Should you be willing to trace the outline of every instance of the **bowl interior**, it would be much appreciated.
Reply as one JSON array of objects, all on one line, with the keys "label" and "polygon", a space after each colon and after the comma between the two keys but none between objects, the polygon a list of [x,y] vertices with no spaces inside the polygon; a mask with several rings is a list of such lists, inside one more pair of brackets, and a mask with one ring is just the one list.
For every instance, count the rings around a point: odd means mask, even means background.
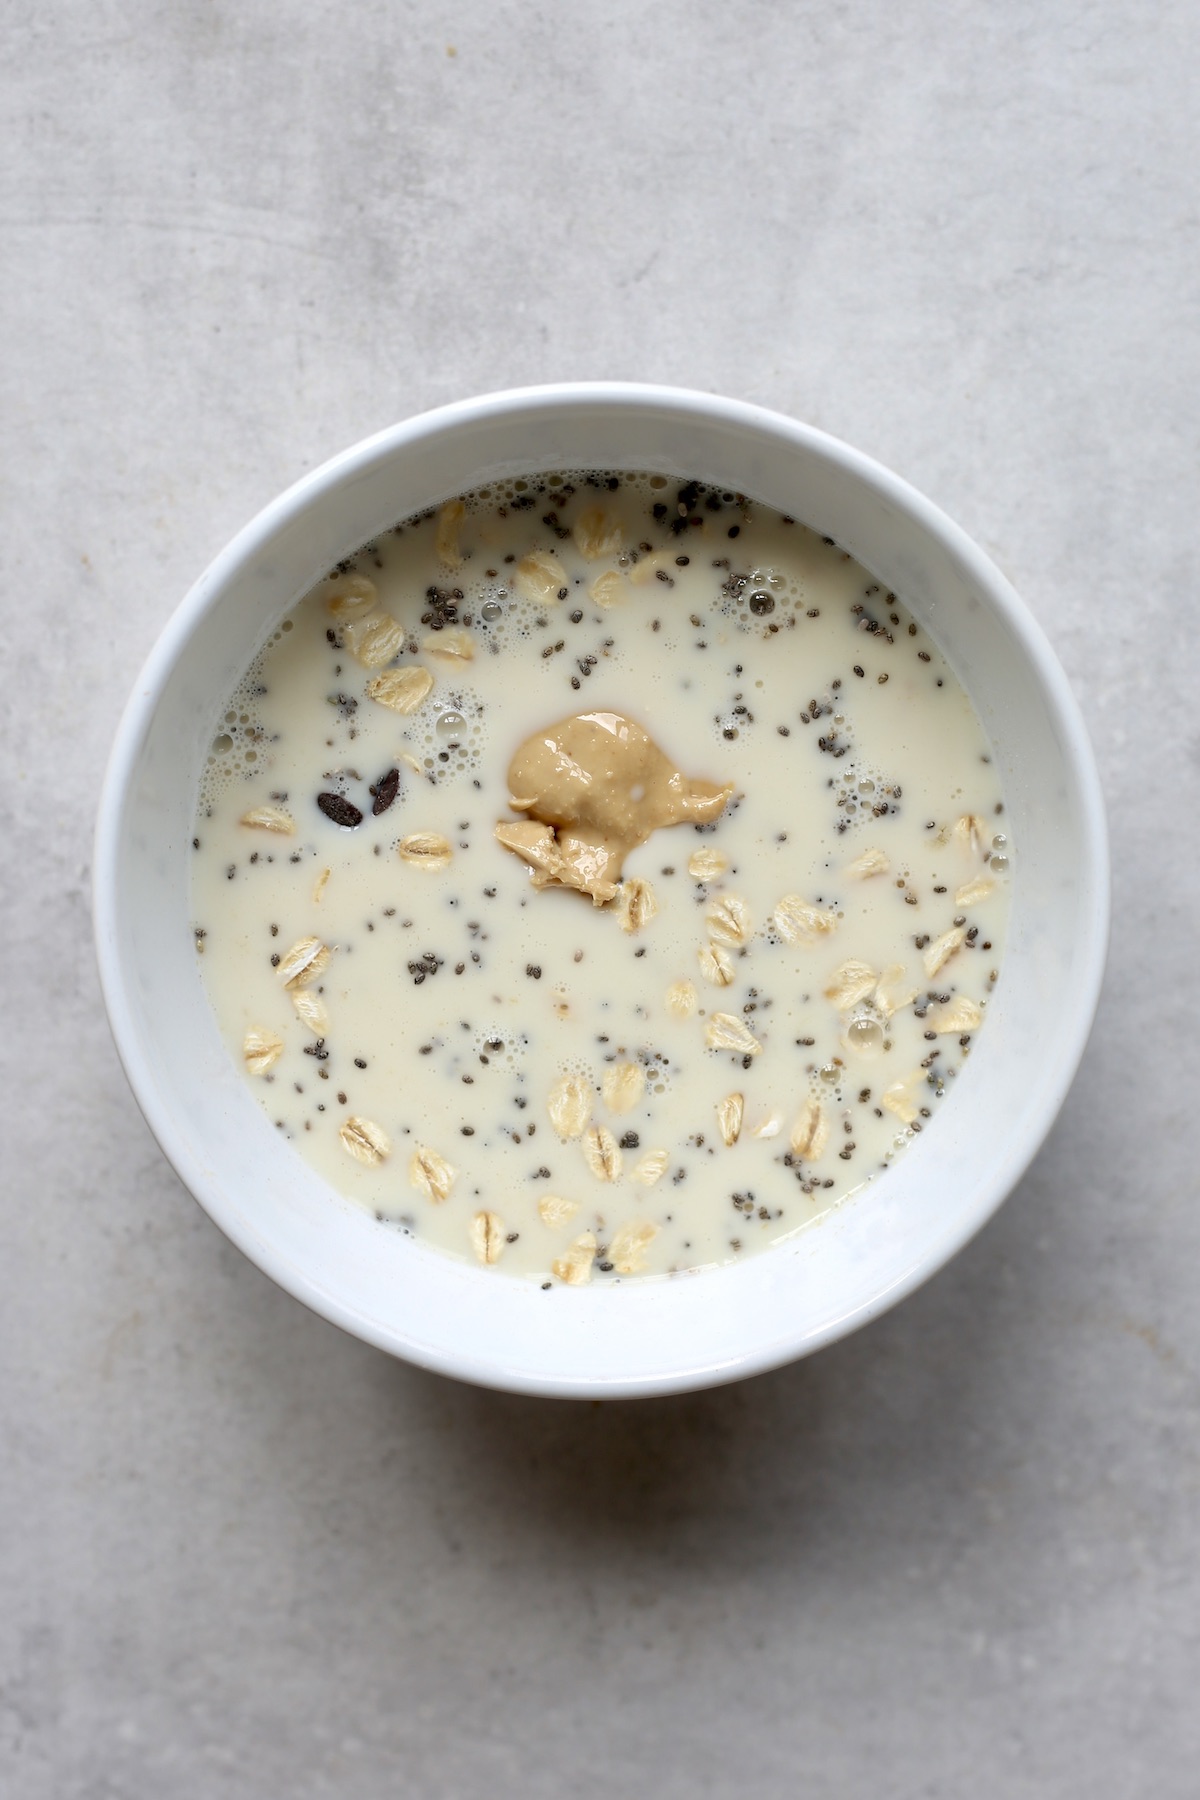
[{"label": "bowl interior", "polygon": [[[771,1366],[815,1348],[883,1309],[943,1263],[997,1207],[1046,1135],[1077,1066],[1096,1002],[1107,934],[1107,873],[1103,813],[1089,747],[1062,673],[1037,628],[998,572],[961,532],[903,482],[844,445],[773,414],[707,396],[616,386],[534,390],[462,404],[409,422],[334,459],[266,509],[215,562],[173,617],[141,676],[121,726],[106,784],[97,836],[96,921],[102,980],[119,1049],[143,1112],[177,1171],[218,1223],[269,1275],[323,1314],[375,1344],[446,1372],[501,1387],[563,1394],[648,1393],[701,1385]],[[974,699],[1001,773],[1017,859],[1009,943],[987,1028],[937,1122],[881,1180],[795,1240],[729,1269],[597,1289],[542,1288],[466,1266],[388,1230],[330,1191],[272,1129],[221,1044],[191,946],[189,850],[196,790],[219,708],[280,618],[329,566],[398,519],[466,489],[507,476],[581,467],[653,470],[742,490],[836,539],[905,603],[942,646]]]}]

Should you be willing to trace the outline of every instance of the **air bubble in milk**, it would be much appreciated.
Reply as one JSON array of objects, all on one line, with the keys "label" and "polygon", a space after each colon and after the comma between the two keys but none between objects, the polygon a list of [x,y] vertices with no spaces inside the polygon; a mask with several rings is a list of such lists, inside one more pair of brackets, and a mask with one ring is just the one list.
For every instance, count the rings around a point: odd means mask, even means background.
[{"label": "air bubble in milk", "polygon": [[883,1028],[879,1021],[868,1016],[862,1016],[851,1021],[846,1030],[845,1041],[850,1049],[859,1053],[871,1055],[878,1053],[883,1047],[884,1039]]},{"label": "air bubble in milk", "polygon": [[488,1058],[488,1066],[510,1072],[518,1068],[528,1049],[529,1038],[523,1033],[513,1033],[497,1025],[493,1025],[476,1032],[472,1043],[477,1061],[481,1056]]},{"label": "air bubble in milk", "polygon": [[661,1096],[669,1092],[672,1085],[672,1072],[669,1060],[663,1054],[643,1047],[636,1051],[634,1059],[644,1070],[648,1093]]},{"label": "air bubble in milk", "polygon": [[837,804],[840,820],[839,829],[844,832],[856,830],[873,819],[875,806],[880,794],[887,786],[880,770],[856,761],[839,778],[838,785],[840,792]]},{"label": "air bubble in milk", "polygon": [[842,1102],[842,1082],[845,1070],[840,1058],[835,1058],[831,1061],[808,1069],[808,1082],[809,1090],[813,1097],[824,1105]]},{"label": "air bubble in milk", "polygon": [[473,690],[457,689],[443,696],[441,709],[415,721],[406,736],[417,752],[427,773],[438,783],[479,769],[486,740],[483,702]]},{"label": "air bubble in milk", "polygon": [[262,661],[260,656],[249,670],[220,716],[219,727],[214,736],[200,776],[199,801],[207,807],[237,779],[244,779],[254,772],[260,760],[259,746],[264,736],[261,720],[256,709],[257,691],[262,686]]},{"label": "air bubble in milk", "polygon": [[570,1057],[560,1062],[558,1066],[563,1075],[580,1077],[588,1087],[598,1093],[601,1088],[591,1064],[581,1057]]}]

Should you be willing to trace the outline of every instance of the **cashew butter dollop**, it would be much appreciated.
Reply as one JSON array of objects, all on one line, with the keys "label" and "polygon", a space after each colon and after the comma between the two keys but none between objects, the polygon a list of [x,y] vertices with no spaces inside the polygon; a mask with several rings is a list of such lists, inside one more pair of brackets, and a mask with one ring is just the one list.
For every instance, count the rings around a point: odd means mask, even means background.
[{"label": "cashew butter dollop", "polygon": [[721,816],[734,788],[685,775],[637,722],[614,711],[576,714],[535,732],[519,746],[508,770],[509,804],[524,818],[496,826],[498,842],[533,866],[533,885],[575,888],[603,907],[616,897],[625,857],[656,830],[681,823],[708,824]]}]

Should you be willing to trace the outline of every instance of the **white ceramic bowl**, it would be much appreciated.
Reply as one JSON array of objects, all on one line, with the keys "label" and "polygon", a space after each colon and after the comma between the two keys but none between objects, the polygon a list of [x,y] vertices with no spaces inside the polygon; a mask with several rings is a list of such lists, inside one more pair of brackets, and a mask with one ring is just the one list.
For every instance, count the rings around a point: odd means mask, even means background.
[{"label": "white ceramic bowl", "polygon": [[[1039,629],[996,568],[950,520],[894,475],[842,443],[774,413],[704,394],[620,384],[588,384],[506,392],[427,413],[352,448],[301,480],[241,532],[196,585],[168,623],[137,684],[119,728],[101,802],[96,844],[95,909],[100,973],[116,1043],[145,1118],[181,1178],[236,1245],[286,1289],[357,1336],[422,1365],[491,1386],[555,1395],[619,1396],[698,1388],[778,1365],[836,1339],[893,1304],[945,1263],[983,1224],[1018,1180],[1048,1132],[1079,1064],[1097,1000],[1107,942],[1108,874],[1103,804],[1085,731],[1061,670]],[[223,1047],[196,966],[190,926],[189,849],[198,780],[221,706],[278,621],[326,569],[395,521],[464,490],[505,477],[572,467],[648,469],[746,492],[834,538],[907,604],[957,667],[992,739],[1017,856],[1010,941],[985,1032],[937,1122],[884,1177],[794,1241],[718,1272],[553,1292],[469,1266],[391,1231],[328,1189],[273,1129]]]}]

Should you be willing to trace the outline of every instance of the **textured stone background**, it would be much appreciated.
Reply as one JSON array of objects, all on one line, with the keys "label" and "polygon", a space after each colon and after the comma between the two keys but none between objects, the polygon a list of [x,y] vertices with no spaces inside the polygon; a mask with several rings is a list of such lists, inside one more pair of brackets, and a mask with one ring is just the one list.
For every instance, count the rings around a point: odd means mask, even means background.
[{"label": "textured stone background", "polygon": [[[1181,0],[883,4],[609,0],[605,5],[70,0],[7,10],[0,26],[3,448],[3,1113],[0,1226],[0,1790],[18,1800],[577,1796],[1124,1797],[1193,1797],[1200,1763],[1198,1152],[1197,309],[1197,10]],[[796,413],[880,456],[940,502],[997,558],[1042,620],[1083,700],[1112,806],[1116,915],[1110,976],[1094,1042],[1060,1124],[1029,1177],[981,1240],[897,1313],[808,1363],[714,1395],[631,1405],[544,1404],[470,1391],[389,1362],[301,1310],[230,1249],[170,1174],[129,1097],[102,1018],[88,933],[89,835],[103,761],[125,693],[169,610],[234,529],[306,467],[401,415],[479,390],[564,377],[639,377],[712,388]]]}]

